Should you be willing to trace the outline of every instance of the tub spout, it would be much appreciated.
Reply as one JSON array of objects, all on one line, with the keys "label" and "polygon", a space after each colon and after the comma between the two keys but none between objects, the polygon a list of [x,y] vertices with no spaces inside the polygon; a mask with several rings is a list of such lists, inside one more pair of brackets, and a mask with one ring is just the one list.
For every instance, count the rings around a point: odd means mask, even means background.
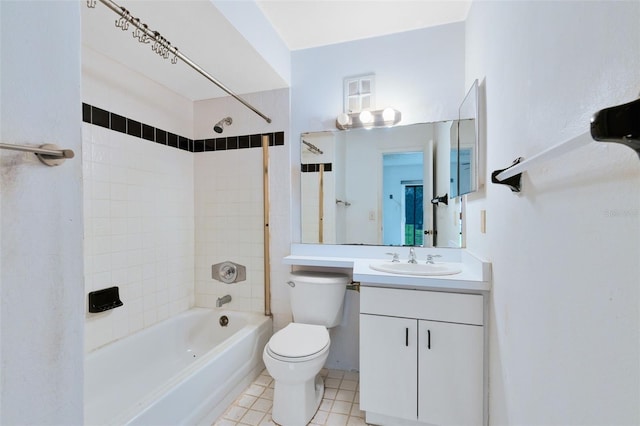
[{"label": "tub spout", "polygon": [[221,307],[225,304],[231,302],[232,298],[231,295],[225,295],[225,296],[218,298],[216,302],[216,307]]}]

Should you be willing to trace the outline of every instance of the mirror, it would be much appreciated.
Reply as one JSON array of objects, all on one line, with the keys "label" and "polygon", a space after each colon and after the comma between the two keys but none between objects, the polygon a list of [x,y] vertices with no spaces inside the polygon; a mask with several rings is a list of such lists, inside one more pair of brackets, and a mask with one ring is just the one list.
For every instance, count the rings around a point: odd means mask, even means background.
[{"label": "mirror", "polygon": [[478,82],[479,81],[475,80],[466,95],[459,109],[458,132],[458,141],[457,146],[452,146],[451,158],[452,162],[451,174],[452,178],[451,191],[452,197],[467,194],[478,190],[478,172],[477,170],[478,164]]},{"label": "mirror", "polygon": [[452,154],[458,145],[458,120],[440,122],[344,131],[303,133],[301,144],[301,243],[389,245],[416,245],[444,247],[462,247],[460,211],[462,207],[461,198],[451,199],[451,178]]}]

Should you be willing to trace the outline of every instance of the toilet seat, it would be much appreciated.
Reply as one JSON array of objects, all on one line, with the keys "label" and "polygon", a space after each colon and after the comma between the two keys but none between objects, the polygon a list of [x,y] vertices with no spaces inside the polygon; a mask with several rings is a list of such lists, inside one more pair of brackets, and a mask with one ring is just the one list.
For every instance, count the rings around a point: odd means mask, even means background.
[{"label": "toilet seat", "polygon": [[269,341],[266,348],[269,355],[276,359],[287,362],[301,362],[315,358],[322,352],[327,349],[330,343],[329,333],[324,326],[295,323],[291,323],[274,334]]}]

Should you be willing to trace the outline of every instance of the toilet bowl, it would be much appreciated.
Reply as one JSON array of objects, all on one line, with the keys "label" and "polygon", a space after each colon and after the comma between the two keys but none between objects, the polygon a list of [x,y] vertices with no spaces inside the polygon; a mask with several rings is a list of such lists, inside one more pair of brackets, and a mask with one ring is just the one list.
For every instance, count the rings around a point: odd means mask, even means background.
[{"label": "toilet bowl", "polygon": [[292,279],[289,283],[291,304],[294,321],[274,334],[264,348],[263,357],[266,368],[275,381],[272,420],[282,426],[304,426],[313,418],[321,402],[324,392],[324,383],[319,374],[327,359],[330,347],[330,340],[327,328],[337,326],[342,320],[343,303],[346,286],[351,280],[345,274],[298,271],[291,273]]},{"label": "toilet bowl", "polygon": [[324,384],[319,374],[329,354],[330,342],[328,331],[324,326],[292,323],[274,334],[264,349],[263,358],[267,369],[275,381],[272,418],[277,423],[284,426],[306,425],[316,413],[324,393]]}]

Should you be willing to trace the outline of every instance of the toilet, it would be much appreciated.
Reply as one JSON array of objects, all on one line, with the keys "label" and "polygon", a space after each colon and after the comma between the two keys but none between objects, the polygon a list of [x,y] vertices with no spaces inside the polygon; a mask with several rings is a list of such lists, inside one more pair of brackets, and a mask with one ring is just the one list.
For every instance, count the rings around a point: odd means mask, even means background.
[{"label": "toilet", "polygon": [[264,348],[263,357],[266,368],[275,381],[272,420],[282,426],[302,426],[307,424],[316,413],[324,393],[324,383],[319,374],[329,354],[330,338],[327,329],[339,325],[342,318],[344,295],[350,280],[348,275],[336,273],[308,271],[291,272],[290,291],[290,300],[294,321],[274,334]]}]

